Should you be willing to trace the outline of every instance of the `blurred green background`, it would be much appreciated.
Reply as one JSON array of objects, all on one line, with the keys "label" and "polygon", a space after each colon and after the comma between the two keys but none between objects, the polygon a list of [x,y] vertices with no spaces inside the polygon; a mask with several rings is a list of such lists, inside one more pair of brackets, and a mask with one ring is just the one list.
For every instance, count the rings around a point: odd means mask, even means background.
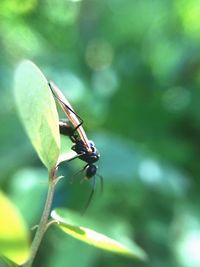
[{"label": "blurred green background", "polygon": [[[134,261],[90,247],[65,235],[54,227],[47,232],[34,266],[52,267],[56,266],[97,267],[103,266],[194,267],[200,266],[200,178],[200,14],[200,0],[155,0],[151,1],[117,0],[1,0],[0,7],[0,179],[0,186],[21,211],[30,228],[38,223],[45,198],[47,186],[47,172],[37,157],[24,131],[16,112],[13,94],[13,81],[16,65],[24,58],[34,61],[50,80],[54,81],[70,100],[78,114],[83,118],[89,138],[93,139],[101,154],[98,171],[104,178],[105,188],[102,196],[98,187],[93,200],[85,216],[91,216],[105,224],[109,224],[119,234],[126,234],[145,250],[149,257],[149,262]],[[83,165],[78,159],[63,166],[61,173],[67,177],[60,182],[55,196],[54,207],[61,206],[81,211],[91,190],[90,183],[80,184],[81,177],[76,177],[72,185],[69,180]]]}]

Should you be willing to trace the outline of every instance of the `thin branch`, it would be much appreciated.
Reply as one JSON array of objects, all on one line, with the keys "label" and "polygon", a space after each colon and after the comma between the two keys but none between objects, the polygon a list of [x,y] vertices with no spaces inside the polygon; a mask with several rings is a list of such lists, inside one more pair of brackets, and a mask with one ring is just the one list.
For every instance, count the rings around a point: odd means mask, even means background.
[{"label": "thin branch", "polygon": [[31,254],[29,259],[24,265],[24,267],[31,267],[37,253],[39,247],[44,235],[47,228],[49,215],[50,215],[51,208],[57,180],[56,175],[56,168],[55,168],[49,172],[49,183],[48,192],[44,209],[42,214],[41,219],[39,224],[34,238],[31,247]]}]

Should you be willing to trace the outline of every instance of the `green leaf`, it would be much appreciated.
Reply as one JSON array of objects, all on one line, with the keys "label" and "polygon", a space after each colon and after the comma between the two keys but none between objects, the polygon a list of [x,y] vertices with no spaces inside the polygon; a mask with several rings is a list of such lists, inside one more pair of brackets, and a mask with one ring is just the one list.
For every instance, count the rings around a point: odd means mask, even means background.
[{"label": "green leaf", "polygon": [[0,192],[0,248],[0,255],[4,256],[10,260],[18,264],[22,264],[28,259],[29,253],[29,240],[28,231],[24,221],[19,212],[16,208],[2,192]]},{"label": "green leaf", "polygon": [[86,225],[90,224],[91,226],[91,221],[76,213],[66,209],[57,209],[52,211],[51,215],[53,219],[54,219],[58,222],[57,226],[66,233],[71,236],[97,248],[101,249],[120,254],[124,256],[132,257],[134,258],[138,258],[142,260],[146,260],[147,258],[145,252],[129,239],[126,236],[126,244],[111,238],[101,233],[91,229]]},{"label": "green leaf", "polygon": [[59,122],[58,115],[54,99],[50,90],[46,79],[39,69],[31,61],[25,60],[18,65],[16,70],[15,79],[15,95],[17,106],[20,116],[25,128],[28,135],[37,153],[41,160],[48,169],[52,168],[56,165],[57,161],[60,151],[60,145]]}]

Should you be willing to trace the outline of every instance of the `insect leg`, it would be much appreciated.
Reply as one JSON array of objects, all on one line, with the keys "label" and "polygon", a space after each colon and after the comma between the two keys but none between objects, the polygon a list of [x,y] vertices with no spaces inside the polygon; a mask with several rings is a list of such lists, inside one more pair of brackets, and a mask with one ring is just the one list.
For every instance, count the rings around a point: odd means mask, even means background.
[{"label": "insect leg", "polygon": [[65,162],[69,162],[77,158],[78,158],[84,154],[84,153],[74,155],[70,157],[69,156],[69,152],[62,154],[61,155],[58,160],[57,167],[59,167],[61,163]]}]

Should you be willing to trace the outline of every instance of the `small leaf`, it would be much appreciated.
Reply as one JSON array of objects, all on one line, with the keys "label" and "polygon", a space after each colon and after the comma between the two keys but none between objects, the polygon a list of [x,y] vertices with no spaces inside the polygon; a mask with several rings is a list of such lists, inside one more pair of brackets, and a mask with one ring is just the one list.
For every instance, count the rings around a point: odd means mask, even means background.
[{"label": "small leaf", "polygon": [[18,66],[16,70],[15,79],[15,96],[18,110],[23,123],[27,133],[31,141],[41,160],[48,169],[53,168],[56,164],[60,151],[60,141],[59,126],[58,115],[54,99],[50,90],[46,79],[39,69],[30,61],[26,60],[21,62]]},{"label": "small leaf", "polygon": [[57,209],[52,211],[51,215],[53,219],[54,219],[58,222],[57,226],[62,230],[69,235],[86,243],[101,249],[120,254],[129,257],[138,258],[145,261],[147,257],[144,251],[135,244],[129,240],[128,245],[126,245],[103,234],[99,232],[95,231],[91,229],[86,226],[89,221],[85,219],[81,216],[69,210],[65,209]]},{"label": "small leaf", "polygon": [[4,256],[10,260],[18,264],[22,264],[28,259],[29,253],[29,238],[27,229],[24,221],[16,208],[1,191],[0,194],[0,248],[0,255]]}]

